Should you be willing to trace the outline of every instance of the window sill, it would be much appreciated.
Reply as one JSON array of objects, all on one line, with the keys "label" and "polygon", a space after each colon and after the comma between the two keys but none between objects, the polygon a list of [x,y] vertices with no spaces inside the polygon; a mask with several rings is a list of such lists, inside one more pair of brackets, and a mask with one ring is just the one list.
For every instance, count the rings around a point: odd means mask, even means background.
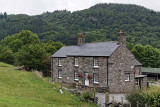
[{"label": "window sill", "polygon": [[75,65],[73,66],[78,67],[80,65]]},{"label": "window sill", "polygon": [[129,80],[125,80],[125,82],[129,82]]},{"label": "window sill", "polygon": [[95,84],[99,84],[99,82],[92,82]]},{"label": "window sill", "polygon": [[57,65],[60,67],[62,67],[62,65]]},{"label": "window sill", "polygon": [[93,66],[93,68],[99,68],[99,66]]},{"label": "window sill", "polygon": [[63,77],[58,77],[58,79],[61,79]]},{"label": "window sill", "polygon": [[79,79],[74,79],[75,81],[79,81]]}]

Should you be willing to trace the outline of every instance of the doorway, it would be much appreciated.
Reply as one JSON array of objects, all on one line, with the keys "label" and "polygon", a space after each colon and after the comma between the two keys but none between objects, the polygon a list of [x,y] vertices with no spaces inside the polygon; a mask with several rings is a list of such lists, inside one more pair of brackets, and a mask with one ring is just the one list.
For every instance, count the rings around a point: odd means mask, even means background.
[{"label": "doorway", "polygon": [[88,73],[85,73],[85,86],[89,86],[89,84]]}]

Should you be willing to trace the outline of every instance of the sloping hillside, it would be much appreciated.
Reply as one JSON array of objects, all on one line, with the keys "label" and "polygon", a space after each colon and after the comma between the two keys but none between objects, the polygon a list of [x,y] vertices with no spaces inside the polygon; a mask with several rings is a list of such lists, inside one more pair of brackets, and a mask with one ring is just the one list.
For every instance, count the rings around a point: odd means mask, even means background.
[{"label": "sloping hillside", "polygon": [[79,101],[78,97],[75,96],[64,90],[64,94],[62,95],[61,95],[57,86],[57,85],[48,82],[41,79],[33,72],[27,72],[16,70],[15,71],[16,67],[6,64],[0,62],[0,107],[59,107],[57,106],[61,107],[86,106],[95,106],[93,105],[88,105],[87,103],[81,102]]}]

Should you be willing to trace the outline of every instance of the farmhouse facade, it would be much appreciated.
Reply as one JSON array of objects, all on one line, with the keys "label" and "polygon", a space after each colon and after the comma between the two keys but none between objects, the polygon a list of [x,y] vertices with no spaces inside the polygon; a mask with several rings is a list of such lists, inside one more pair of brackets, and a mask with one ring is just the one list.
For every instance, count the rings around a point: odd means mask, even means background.
[{"label": "farmhouse facade", "polygon": [[60,49],[54,54],[52,56],[52,62],[51,66],[52,74],[52,81],[60,82],[64,83],[82,85],[86,87],[91,87],[108,88],[110,93],[123,93],[132,91],[135,89],[142,89],[146,87],[147,87],[147,78],[145,75],[141,75],[141,68],[142,64],[137,60],[136,60],[134,56],[129,50],[126,46],[126,35],[121,31],[120,31],[117,36],[118,41],[112,42],[105,42],[89,43],[85,43],[85,38],[83,34],[80,34],[78,41],[77,46],[65,46]]}]

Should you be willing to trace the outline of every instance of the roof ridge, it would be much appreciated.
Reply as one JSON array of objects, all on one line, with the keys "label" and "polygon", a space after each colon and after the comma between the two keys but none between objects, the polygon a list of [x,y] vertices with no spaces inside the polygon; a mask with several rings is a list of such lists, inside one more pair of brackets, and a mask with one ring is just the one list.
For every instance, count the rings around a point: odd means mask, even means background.
[{"label": "roof ridge", "polygon": [[104,42],[97,42],[85,43],[86,44],[90,44],[103,43],[116,43],[118,41],[108,41]]},{"label": "roof ridge", "polygon": [[[108,41],[104,42],[94,42],[88,43],[84,43],[82,46],[86,44],[90,44],[103,43],[117,43],[117,41]],[[77,45],[66,45],[64,46],[63,47],[75,46],[79,46]]]}]

